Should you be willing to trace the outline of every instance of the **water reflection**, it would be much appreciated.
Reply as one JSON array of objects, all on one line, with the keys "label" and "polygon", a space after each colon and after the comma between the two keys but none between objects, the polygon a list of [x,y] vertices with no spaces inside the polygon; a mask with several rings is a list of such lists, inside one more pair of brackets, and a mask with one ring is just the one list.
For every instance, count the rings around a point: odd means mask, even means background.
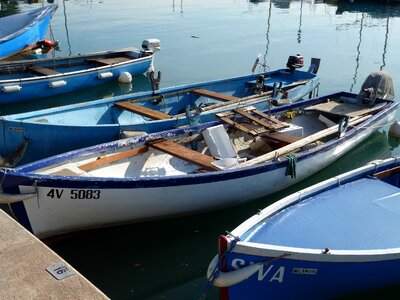
[{"label": "water reflection", "polygon": [[19,8],[18,3],[17,1],[8,1],[0,0],[0,17],[2,17],[18,13],[19,12],[20,12]]},{"label": "water reflection", "polygon": [[299,23],[299,27],[297,35],[297,41],[300,45],[301,41],[301,29],[302,21],[303,5],[303,0],[301,0],[300,12]]},{"label": "water reflection", "polygon": [[358,71],[360,64],[360,58],[361,52],[360,48],[362,40],[362,36],[364,21],[365,15],[363,12],[362,14],[360,23],[359,36],[356,52],[357,53],[356,60],[356,65],[353,78],[353,82],[350,88],[350,92],[353,92],[353,88],[355,85],[357,81],[357,77]]},{"label": "water reflection", "polygon": [[63,0],[63,12],[64,18],[65,30],[67,42],[68,48],[68,56],[71,56],[72,54],[72,49],[70,41],[68,26],[67,15],[66,6],[66,2],[67,1]]}]

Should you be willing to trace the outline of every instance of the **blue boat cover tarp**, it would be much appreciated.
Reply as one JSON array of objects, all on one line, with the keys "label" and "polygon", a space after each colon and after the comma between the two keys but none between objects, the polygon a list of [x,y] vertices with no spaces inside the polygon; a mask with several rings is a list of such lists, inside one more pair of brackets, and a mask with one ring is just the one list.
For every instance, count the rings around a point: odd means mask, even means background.
[{"label": "blue boat cover tarp", "polygon": [[318,194],[285,209],[270,218],[261,222],[244,235],[248,237],[244,240],[251,242],[284,246],[317,249],[322,249],[326,248],[340,250],[368,250],[400,247],[400,188],[373,178],[363,178]]},{"label": "blue boat cover tarp", "polygon": [[43,18],[51,11],[55,10],[56,5],[51,5],[49,6],[43,7],[30,11],[0,18],[0,43],[2,43],[10,40],[30,29],[30,28]]}]

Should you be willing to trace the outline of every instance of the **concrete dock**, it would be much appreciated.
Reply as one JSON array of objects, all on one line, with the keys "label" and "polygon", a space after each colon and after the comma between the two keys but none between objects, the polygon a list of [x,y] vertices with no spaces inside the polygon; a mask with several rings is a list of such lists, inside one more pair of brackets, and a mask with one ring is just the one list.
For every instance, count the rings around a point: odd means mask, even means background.
[{"label": "concrete dock", "polygon": [[60,257],[38,239],[26,230],[1,209],[0,211],[0,299],[110,299],[90,282],[69,265]]}]

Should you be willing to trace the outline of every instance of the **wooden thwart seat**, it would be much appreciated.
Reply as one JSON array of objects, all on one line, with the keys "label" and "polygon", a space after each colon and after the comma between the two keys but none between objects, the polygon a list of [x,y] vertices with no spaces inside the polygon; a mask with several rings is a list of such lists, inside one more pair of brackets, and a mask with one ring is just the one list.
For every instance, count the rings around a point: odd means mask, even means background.
[{"label": "wooden thwart seat", "polygon": [[212,91],[203,89],[196,89],[192,91],[192,92],[201,96],[203,96],[211,98],[218,100],[227,102],[231,101],[240,100],[240,98]]},{"label": "wooden thwart seat", "polygon": [[212,164],[214,158],[210,156],[202,154],[196,151],[187,148],[181,145],[169,140],[162,139],[160,140],[152,141],[147,143],[147,145],[156,149],[162,151],[171,155],[199,166],[204,169],[210,171],[217,171],[221,169]]},{"label": "wooden thwart seat", "polygon": [[121,109],[127,110],[133,113],[142,115],[155,120],[163,120],[172,118],[172,116],[152,109],[148,108],[129,102],[124,101],[122,102],[118,102],[114,104],[117,107]]},{"label": "wooden thwart seat", "polygon": [[134,156],[148,151],[148,147],[147,146],[144,146],[140,147],[129,150],[119,153],[114,154],[107,156],[99,157],[97,160],[78,166],[78,168],[86,172],[88,172],[95,169],[114,162]]},{"label": "wooden thwart seat", "polygon": [[29,70],[30,70],[36,74],[44,76],[56,75],[63,74],[53,69],[48,68],[40,66],[33,66],[35,67],[30,67]]},{"label": "wooden thwart seat", "polygon": [[99,58],[87,59],[88,62],[98,63],[102,65],[111,65],[120,63],[128,61],[135,59],[131,57],[117,56],[119,57],[103,58]]}]

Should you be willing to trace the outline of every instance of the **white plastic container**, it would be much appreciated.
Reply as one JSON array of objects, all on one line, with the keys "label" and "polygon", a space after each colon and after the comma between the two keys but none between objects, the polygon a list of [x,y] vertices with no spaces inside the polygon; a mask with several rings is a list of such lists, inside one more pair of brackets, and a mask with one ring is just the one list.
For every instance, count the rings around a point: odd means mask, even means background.
[{"label": "white plastic container", "polygon": [[231,142],[227,133],[225,130],[223,125],[218,125],[205,129],[202,133],[204,138],[209,148],[211,155],[216,158],[237,158],[237,153]]}]

